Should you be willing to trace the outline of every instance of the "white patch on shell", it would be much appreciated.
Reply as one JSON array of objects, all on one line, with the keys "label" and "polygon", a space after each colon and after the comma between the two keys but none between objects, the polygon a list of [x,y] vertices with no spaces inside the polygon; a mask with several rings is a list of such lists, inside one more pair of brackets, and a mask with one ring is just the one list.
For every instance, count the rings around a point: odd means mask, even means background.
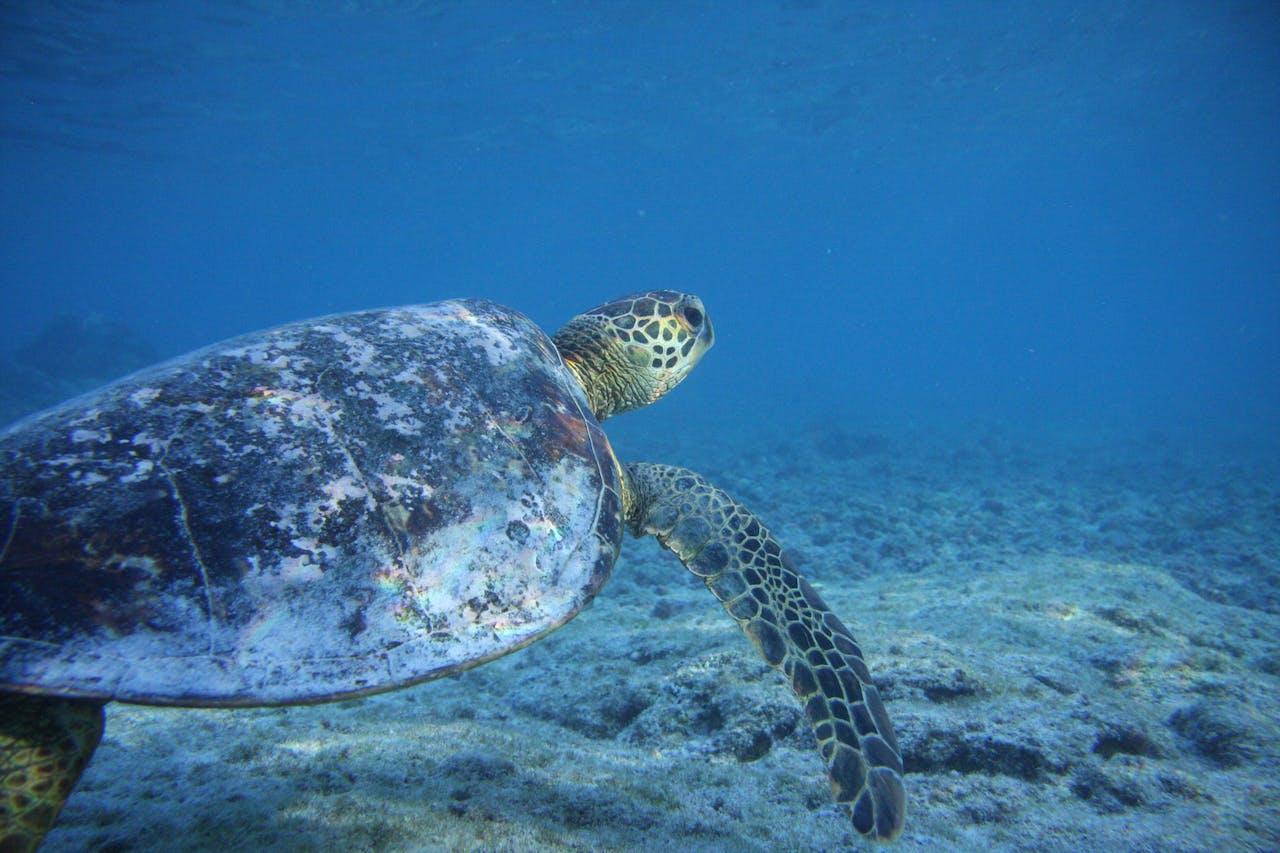
[{"label": "white patch on shell", "polygon": [[357,372],[367,372],[377,360],[379,353],[379,348],[372,342],[355,337],[341,327],[330,325],[316,325],[312,331],[330,334],[336,343],[344,347],[346,351],[344,357],[346,367]]},{"label": "white patch on shell", "polygon": [[415,472],[411,472],[414,476],[405,476],[389,474],[379,474],[378,479],[390,492],[397,493],[410,488],[419,492],[424,499],[428,499],[434,494],[435,490],[433,486],[425,481]]},{"label": "white patch on shell", "polygon": [[460,318],[470,326],[466,340],[473,345],[478,345],[483,349],[490,364],[497,366],[505,365],[515,354],[523,357],[523,353],[518,353],[510,335],[506,330],[483,321],[475,315],[465,311]]},{"label": "white patch on shell", "polygon": [[364,503],[372,510],[375,505],[369,492],[363,482],[348,473],[328,483],[321,489],[330,499],[336,503],[348,500],[358,500]]},{"label": "white patch on shell", "polygon": [[280,560],[271,576],[276,586],[290,586],[318,581],[323,575],[325,561],[331,561],[336,555],[337,549],[324,547],[312,538],[294,539],[291,544],[303,553],[296,555],[291,555]]},{"label": "white patch on shell", "polygon": [[138,461],[131,472],[118,478],[120,483],[125,484],[140,482],[149,479],[156,465],[149,459],[143,459]]},{"label": "white patch on shell", "polygon": [[434,332],[440,323],[439,313],[431,305],[406,308],[387,313],[380,322],[381,329],[390,337],[408,340],[415,340],[430,332]]},{"label": "white patch on shell", "polygon": [[127,399],[134,405],[140,407],[146,407],[158,398],[161,392],[159,388],[151,387],[145,387],[137,390],[130,394]]},{"label": "white patch on shell", "polygon": [[155,455],[161,453],[165,445],[165,440],[143,432],[137,434],[132,438],[131,443],[135,446],[139,446],[146,447],[149,455]]},{"label": "white patch on shell", "polygon": [[61,455],[62,456],[52,457],[42,461],[44,465],[58,467],[69,467],[82,464],[86,461],[83,456]]},{"label": "white patch on shell", "polygon": [[367,398],[374,402],[377,407],[376,414],[377,419],[387,427],[403,435],[413,435],[419,432],[424,424],[414,413],[414,409],[386,393],[367,394]]},{"label": "white patch on shell", "polygon": [[266,418],[258,421],[257,426],[270,443],[275,441],[278,437],[283,427],[282,421],[272,418]]},{"label": "white patch on shell", "polygon": [[[301,343],[298,339],[287,337],[283,334],[277,333],[266,342],[256,339],[238,346],[229,347],[223,346],[215,346],[213,350],[219,358],[238,360],[244,359],[256,365],[265,364],[272,353],[290,352],[298,349]],[[205,365],[210,364],[210,360],[205,360]]]}]

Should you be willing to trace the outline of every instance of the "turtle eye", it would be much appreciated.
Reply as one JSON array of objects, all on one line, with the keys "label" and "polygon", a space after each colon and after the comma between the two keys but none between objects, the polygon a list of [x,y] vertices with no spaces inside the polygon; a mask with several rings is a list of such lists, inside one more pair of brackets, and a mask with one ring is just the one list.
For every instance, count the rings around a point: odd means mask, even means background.
[{"label": "turtle eye", "polygon": [[697,308],[691,305],[687,305],[682,308],[681,314],[686,321],[695,331],[700,327],[704,319],[703,313]]}]

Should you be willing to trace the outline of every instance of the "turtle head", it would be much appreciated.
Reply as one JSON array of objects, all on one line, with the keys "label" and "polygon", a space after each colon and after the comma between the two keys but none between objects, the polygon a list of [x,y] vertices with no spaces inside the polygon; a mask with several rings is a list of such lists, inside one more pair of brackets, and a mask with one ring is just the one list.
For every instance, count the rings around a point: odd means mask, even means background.
[{"label": "turtle head", "polygon": [[670,290],[656,290],[621,297],[576,316],[552,336],[559,353],[583,389],[598,420],[651,404],[672,389],[683,379],[715,341],[712,326],[699,297]]}]

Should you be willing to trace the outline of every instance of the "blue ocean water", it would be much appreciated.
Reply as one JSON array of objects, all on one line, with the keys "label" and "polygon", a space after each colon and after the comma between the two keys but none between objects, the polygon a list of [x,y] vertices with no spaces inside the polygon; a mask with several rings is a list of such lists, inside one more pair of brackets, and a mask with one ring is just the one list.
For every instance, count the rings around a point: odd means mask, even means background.
[{"label": "blue ocean water", "polygon": [[[908,840],[935,849],[1274,849],[1280,834],[1275,778],[1280,437],[1280,6],[1270,0],[977,3],[835,0],[525,0],[521,2],[10,0],[0,17],[0,422],[110,373],[265,326],[333,312],[478,295],[520,308],[550,331],[577,311],[632,290],[677,287],[704,297],[718,343],[687,382],[659,406],[607,424],[623,458],[674,461],[704,470],[760,512],[857,633],[898,728],[908,771]],[[790,698],[767,693],[753,652],[725,619],[704,631],[705,591],[649,543],[631,543],[597,606],[542,643],[456,680],[344,705],[224,716],[110,705],[108,732],[48,849],[269,849],[541,848],[649,849],[657,836],[682,849],[833,849],[854,839],[832,804]]]},{"label": "blue ocean water", "polygon": [[548,327],[615,294],[654,287],[686,288],[705,297],[720,334],[716,350],[655,423],[716,431],[731,423],[812,421],[940,429],[977,422],[1022,431],[1152,430],[1270,442],[1280,431],[1280,17],[1273,2],[872,3],[798,2],[316,2],[14,2],[0,10],[0,343],[18,347],[55,314],[92,312],[126,322],[166,355],[265,325],[328,312],[462,295],[486,296],[520,308]]}]

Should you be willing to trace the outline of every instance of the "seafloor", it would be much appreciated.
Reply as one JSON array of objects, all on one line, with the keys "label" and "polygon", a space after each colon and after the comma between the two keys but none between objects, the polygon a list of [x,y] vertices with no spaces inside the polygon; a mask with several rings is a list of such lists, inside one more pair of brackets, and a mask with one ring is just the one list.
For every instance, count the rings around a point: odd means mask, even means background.
[{"label": "seafloor", "polygon": [[[980,430],[965,438],[843,432],[826,425],[785,432],[750,431],[697,449],[701,468],[766,517],[825,596],[858,634],[895,722],[908,770],[909,813],[901,850],[1276,850],[1280,844],[1280,469],[1275,452],[1203,451],[1160,437],[1032,444]],[[863,844],[831,803],[823,772],[795,700],[701,585],[652,541],[632,542],[598,602],[550,639],[462,676],[376,697],[321,706],[224,712],[110,706],[105,740],[47,844],[47,851],[306,850],[834,850]],[[665,438],[651,449],[685,464],[694,449]]]},{"label": "seafloor", "polygon": [[[853,431],[826,422],[714,434],[647,427],[639,414],[610,428],[628,455],[695,466],[760,513],[860,639],[896,726],[908,773],[908,823],[897,850],[1274,851],[1280,839],[1280,447],[1197,446],[1168,437],[1016,440],[992,428],[951,434]],[[630,543],[598,601],[550,639],[461,676],[363,700],[307,707],[205,712],[110,705],[105,739],[47,843],[46,851],[834,850],[863,844],[830,800],[825,775],[795,699],[704,588],[651,540]],[[60,365],[57,328],[0,365],[0,420],[149,360],[144,348],[120,346],[120,331],[105,323],[70,320],[88,355]]]}]

